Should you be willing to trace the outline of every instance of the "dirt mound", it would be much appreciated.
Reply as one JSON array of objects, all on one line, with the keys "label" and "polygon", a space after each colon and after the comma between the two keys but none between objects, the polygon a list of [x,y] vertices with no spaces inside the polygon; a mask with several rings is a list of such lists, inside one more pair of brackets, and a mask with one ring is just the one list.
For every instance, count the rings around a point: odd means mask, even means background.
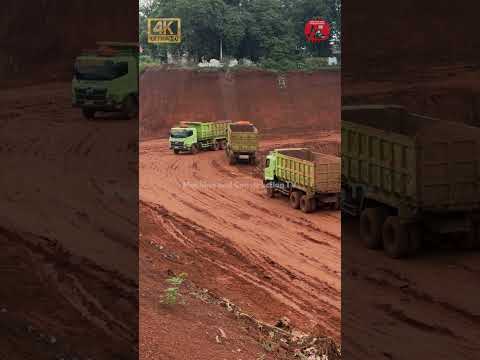
[{"label": "dirt mound", "polygon": [[69,1],[54,0],[29,2],[9,1],[3,4],[0,16],[0,48],[7,49],[4,56],[0,56],[0,79],[4,81],[21,79],[30,82],[57,79],[68,80],[71,76],[71,72],[73,61],[81,49],[94,47],[96,41],[102,40],[113,41],[136,41],[138,22],[137,17],[132,15],[137,12],[138,3],[128,0],[120,0],[115,2],[115,6],[110,2],[102,2],[91,0],[75,0]]},{"label": "dirt mound", "polygon": [[262,132],[286,133],[300,128],[304,130],[338,130],[340,122],[340,73],[336,71],[321,71],[313,73],[292,72],[282,75],[264,71],[243,70],[234,72],[212,71],[179,70],[159,68],[150,68],[142,75],[140,83],[141,98],[140,121],[140,135],[142,139],[167,136],[169,128],[181,121],[213,121],[226,119],[234,121],[249,120]]}]

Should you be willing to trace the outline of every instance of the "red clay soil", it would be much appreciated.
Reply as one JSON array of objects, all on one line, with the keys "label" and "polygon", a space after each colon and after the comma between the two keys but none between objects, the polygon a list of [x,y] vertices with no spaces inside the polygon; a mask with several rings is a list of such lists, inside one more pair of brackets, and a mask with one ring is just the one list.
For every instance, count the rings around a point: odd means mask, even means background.
[{"label": "red clay soil", "polygon": [[167,135],[169,129],[180,121],[188,121],[247,120],[253,122],[261,132],[290,133],[294,131],[310,129],[315,130],[339,130],[340,86],[340,71],[321,71],[313,73],[294,72],[283,75],[257,70],[240,70],[226,73],[222,71],[203,71],[156,68],[150,68],[141,76],[140,87],[141,94],[140,127],[140,134],[143,139]]},{"label": "red clay soil", "polygon": [[[268,199],[256,167],[229,166],[224,151],[202,152],[196,155],[174,155],[168,148],[168,140],[161,139],[142,142],[140,149],[141,238],[158,245],[163,249],[149,260],[161,267],[166,266],[177,273],[185,271],[198,287],[208,289],[232,301],[260,320],[272,324],[285,315],[291,320],[295,328],[307,332],[315,330],[323,336],[329,336],[339,342],[340,338],[340,215],[338,211],[323,210],[312,214],[306,214],[290,208],[285,198]],[[312,133],[299,137],[262,140],[261,153],[269,148],[291,144],[302,145],[316,137],[316,144],[338,142],[339,134]],[[145,275],[141,269],[141,291],[152,292],[153,282],[143,281]],[[141,338],[145,328],[151,328],[150,316],[141,316]],[[148,350],[152,343],[142,340],[142,345]],[[191,350],[188,343],[182,342],[178,344]],[[157,338],[155,342],[162,343],[162,338]]]},{"label": "red clay soil", "polygon": [[132,344],[136,342],[138,320],[135,316],[138,306],[138,255],[136,218],[137,214],[137,139],[134,122],[110,118],[94,121],[86,121],[79,110],[71,107],[71,84],[67,82],[26,87],[21,89],[0,91],[0,160],[3,169],[0,178],[0,249],[1,278],[0,297],[0,358],[17,359],[54,359],[58,358],[101,359],[111,358],[136,359],[139,354]]},{"label": "red clay soil", "polygon": [[350,360],[377,359],[433,359],[444,360],[457,359],[474,360],[480,358],[480,345],[478,340],[480,336],[480,294],[472,289],[479,289],[480,257],[479,252],[464,252],[444,242],[442,246],[433,246],[414,258],[399,261],[386,257],[382,251],[366,250],[359,239],[359,224],[357,219],[343,219],[342,224],[342,329],[343,357]]}]

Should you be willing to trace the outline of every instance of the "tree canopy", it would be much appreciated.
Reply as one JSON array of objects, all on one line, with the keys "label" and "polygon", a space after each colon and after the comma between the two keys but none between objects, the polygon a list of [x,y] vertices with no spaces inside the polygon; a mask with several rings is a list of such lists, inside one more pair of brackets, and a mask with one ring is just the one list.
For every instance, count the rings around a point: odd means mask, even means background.
[{"label": "tree canopy", "polygon": [[[221,47],[224,56],[249,59],[255,61],[268,61],[281,62],[311,56],[328,56],[331,52],[331,45],[327,42],[319,44],[310,44],[306,42],[303,31],[305,24],[308,20],[320,17],[328,21],[332,26],[334,39],[340,39],[340,0],[146,0],[141,2],[139,18],[140,29],[139,34],[139,41],[145,53],[153,58],[165,59],[167,52],[178,55],[187,54],[196,60],[215,58],[219,58]],[[182,44],[155,45],[147,43],[147,21],[148,17],[179,17],[182,21]]]}]

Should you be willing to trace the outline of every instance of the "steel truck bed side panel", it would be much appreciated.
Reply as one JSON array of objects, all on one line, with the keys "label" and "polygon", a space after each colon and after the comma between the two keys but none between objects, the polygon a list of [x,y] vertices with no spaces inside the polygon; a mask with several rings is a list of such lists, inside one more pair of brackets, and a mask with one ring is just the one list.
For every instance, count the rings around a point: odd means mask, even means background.
[{"label": "steel truck bed side panel", "polygon": [[422,207],[433,210],[457,210],[480,209],[480,129],[456,123],[448,123],[434,126],[417,137],[418,145],[418,171],[419,177],[418,190]]},{"label": "steel truck bed side panel", "polygon": [[258,147],[258,132],[237,132],[229,131],[228,136],[228,141],[233,152],[253,152],[257,151]]},{"label": "steel truck bed side panel", "polygon": [[335,156],[327,155],[319,153],[314,153],[315,159],[315,188],[317,192],[326,193],[340,193],[341,175],[341,158]]},{"label": "steel truck bed side panel", "polygon": [[340,158],[336,157],[308,151],[296,150],[283,150],[278,152],[276,168],[276,173],[281,180],[287,181],[296,184],[313,192],[324,193],[338,193],[340,190]]},{"label": "steel truck bed side panel", "polygon": [[342,117],[342,175],[346,182],[364,184],[369,188],[371,196],[388,205],[395,207],[405,205],[431,211],[471,210],[480,208],[480,129],[471,127],[461,123],[455,123],[433,119],[397,110],[394,123],[386,117],[393,114],[385,111],[384,121],[378,113],[369,120],[366,113],[356,121],[351,118],[347,121]]},{"label": "steel truck bed side panel", "polygon": [[218,138],[226,138],[226,131],[228,122],[207,122],[203,123],[195,122],[186,122],[185,124],[189,126],[195,127],[197,130],[197,137],[199,141],[208,140]]},{"label": "steel truck bed side panel", "polygon": [[367,185],[379,201],[384,201],[387,205],[396,206],[401,202],[412,205],[417,202],[416,171],[416,160],[415,145],[414,140],[404,135],[392,133],[346,121],[342,121],[342,176],[349,182]]}]

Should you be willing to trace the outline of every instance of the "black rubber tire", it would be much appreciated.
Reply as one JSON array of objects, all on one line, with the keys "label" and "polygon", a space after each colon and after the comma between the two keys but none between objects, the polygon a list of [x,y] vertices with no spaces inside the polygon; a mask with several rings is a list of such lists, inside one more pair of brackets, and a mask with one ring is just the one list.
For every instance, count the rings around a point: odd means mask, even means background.
[{"label": "black rubber tire", "polygon": [[226,143],[223,139],[221,142],[220,140],[220,149],[223,150],[226,148]]},{"label": "black rubber tire", "polygon": [[385,208],[380,207],[375,208],[368,208],[364,209],[360,217],[360,236],[365,247],[372,249],[377,249],[381,248],[382,244],[382,232],[383,224],[387,216]]},{"label": "black rubber tire", "polygon": [[134,97],[132,96],[128,96],[125,100],[123,106],[122,112],[124,117],[129,120],[135,118],[138,114],[138,105]]},{"label": "black rubber tire", "polygon": [[95,118],[95,115],[96,111],[92,109],[83,108],[82,111],[82,113],[85,119],[91,120]]},{"label": "black rubber tire", "polygon": [[475,223],[474,222],[473,227],[469,233],[465,234],[465,235],[462,239],[460,244],[462,249],[471,251],[472,250],[479,250],[480,248],[480,223]]},{"label": "black rubber tire", "polygon": [[384,250],[387,255],[392,258],[396,259],[403,258],[407,256],[409,252],[409,233],[407,224],[402,223],[401,217],[396,216],[389,216],[386,220],[383,226],[382,237]]},{"label": "black rubber tire", "polygon": [[311,206],[311,202],[309,198],[305,195],[302,195],[300,199],[300,207],[301,211],[305,213],[309,213],[312,212]]},{"label": "black rubber tire", "polygon": [[218,151],[220,147],[220,143],[216,141],[215,141],[213,145],[213,149],[214,151]]},{"label": "black rubber tire", "polygon": [[413,223],[408,225],[408,233],[409,241],[408,252],[409,256],[413,256],[417,254],[421,250],[422,246],[423,231],[422,230],[421,226],[418,224]]},{"label": "black rubber tire", "polygon": [[311,198],[310,201],[311,212],[315,212],[317,209],[317,199],[315,198]]},{"label": "black rubber tire", "polygon": [[266,186],[266,192],[268,197],[270,198],[274,198],[275,196],[275,191],[272,185],[272,183],[267,183]]},{"label": "black rubber tire", "polygon": [[175,149],[173,150],[174,154],[179,154],[180,151],[177,149]]},{"label": "black rubber tire", "polygon": [[289,198],[290,204],[290,206],[294,209],[299,209],[300,205],[300,203],[301,193],[298,191],[292,191]]},{"label": "black rubber tire", "polygon": [[198,152],[198,148],[196,144],[193,144],[191,148],[191,153],[193,154],[197,154]]}]

